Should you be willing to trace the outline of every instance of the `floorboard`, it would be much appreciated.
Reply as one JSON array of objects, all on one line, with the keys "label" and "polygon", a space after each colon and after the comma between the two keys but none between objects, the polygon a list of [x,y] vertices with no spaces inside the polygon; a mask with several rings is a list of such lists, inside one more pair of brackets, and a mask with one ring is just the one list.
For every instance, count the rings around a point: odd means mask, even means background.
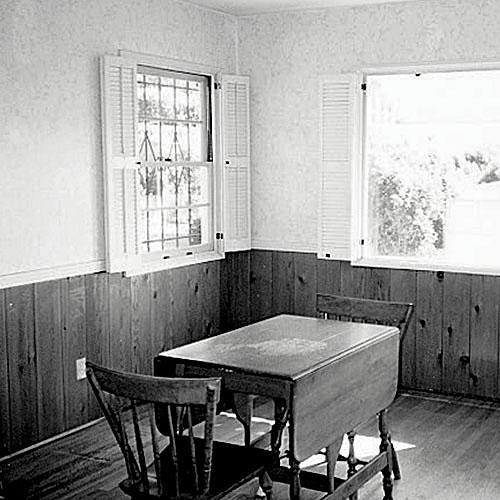
[{"label": "floorboard", "polygon": [[[482,404],[461,400],[422,397],[418,395],[402,395],[392,405],[389,414],[393,438],[397,448],[403,475],[403,479],[395,483],[394,500],[488,500],[500,498],[500,479],[497,465],[500,461],[500,406],[495,404]],[[102,421],[83,430],[30,451],[0,462],[0,478],[9,499],[121,499],[128,498],[116,487],[125,474],[123,461],[106,423]],[[356,443],[358,455],[364,457],[376,452],[378,445],[376,424],[375,420],[360,428]],[[242,443],[242,430],[231,414],[222,414],[218,417],[216,439]],[[360,500],[382,499],[381,478],[375,477],[360,492]],[[269,408],[264,405],[258,411],[262,417],[254,422],[253,435],[263,434],[270,427],[266,418]],[[275,500],[287,500],[287,486],[275,484]],[[322,496],[316,492],[304,491],[304,500],[314,500]],[[324,465],[316,465],[316,456],[307,462],[310,469],[322,469]],[[245,500],[245,492],[231,498]],[[339,467],[341,475],[345,472]]]}]

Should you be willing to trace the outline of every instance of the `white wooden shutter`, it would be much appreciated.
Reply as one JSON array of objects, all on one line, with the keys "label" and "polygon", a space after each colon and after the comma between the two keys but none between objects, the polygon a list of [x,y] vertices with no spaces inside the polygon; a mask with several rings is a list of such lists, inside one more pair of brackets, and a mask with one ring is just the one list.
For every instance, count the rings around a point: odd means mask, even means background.
[{"label": "white wooden shutter", "polygon": [[353,162],[356,157],[357,142],[355,139],[357,106],[359,91],[358,85],[359,81],[357,75],[347,74],[322,78],[320,85],[321,119],[321,151],[319,229],[319,247],[318,258],[349,260],[351,256],[351,214],[352,190]]},{"label": "white wooden shutter", "polygon": [[222,144],[224,171],[224,230],[225,250],[230,251],[250,249],[251,243],[250,202],[250,154],[249,131],[249,78],[244,76],[228,75],[223,75],[221,80],[222,86]]},{"label": "white wooden shutter", "polygon": [[134,265],[139,251],[138,244],[137,175],[136,154],[136,126],[137,88],[136,65],[134,61],[125,57],[111,56],[103,56],[101,61],[104,164],[106,223],[106,268],[108,272],[125,271]]}]

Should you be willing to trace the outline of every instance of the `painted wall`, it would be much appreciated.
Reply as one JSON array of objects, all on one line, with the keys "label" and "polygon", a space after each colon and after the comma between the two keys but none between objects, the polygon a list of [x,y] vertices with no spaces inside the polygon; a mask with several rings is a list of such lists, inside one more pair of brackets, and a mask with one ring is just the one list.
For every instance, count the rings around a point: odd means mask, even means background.
[{"label": "painted wall", "polygon": [[104,237],[100,105],[98,58],[103,53],[117,54],[118,48],[182,59],[218,67],[227,72],[234,72],[236,63],[235,40],[236,23],[234,18],[171,0],[1,0],[0,5],[0,59],[2,63],[0,74],[0,141],[2,181],[0,185],[0,233],[2,237],[0,256],[0,276],[54,267],[60,268],[59,275],[74,274],[75,267],[82,273],[101,268],[104,255]]},{"label": "painted wall", "polygon": [[249,16],[239,20],[240,70],[251,75],[252,185],[253,246],[257,248],[315,251],[317,239],[317,211],[318,187],[316,178],[320,149],[318,83],[318,75],[352,71],[379,65],[395,65],[500,59],[500,3],[495,0],[427,0],[414,2]]}]

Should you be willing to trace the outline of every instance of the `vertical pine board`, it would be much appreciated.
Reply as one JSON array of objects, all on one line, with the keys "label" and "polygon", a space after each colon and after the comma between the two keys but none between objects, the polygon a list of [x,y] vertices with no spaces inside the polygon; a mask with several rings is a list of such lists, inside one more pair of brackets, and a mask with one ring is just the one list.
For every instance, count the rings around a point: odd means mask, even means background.
[{"label": "vertical pine board", "polygon": [[249,324],[251,321],[250,309],[251,301],[251,256],[253,252],[246,251],[233,253],[231,272],[229,278],[231,285],[230,307],[231,311],[230,315],[232,324],[230,328],[235,328]]},{"label": "vertical pine board", "polygon": [[341,283],[341,294],[345,296],[358,297],[363,298],[365,293],[366,273],[367,272],[366,268],[353,266],[347,261],[341,261],[340,265]]},{"label": "vertical pine board", "polygon": [[469,389],[474,394],[489,397],[498,397],[499,386],[498,375],[499,323],[500,289],[500,278],[492,276],[471,276],[470,338],[470,372]]},{"label": "vertical pine board", "polygon": [[[407,329],[405,336],[401,339],[400,350],[400,382],[401,386],[408,389],[412,389],[416,387],[415,381],[416,345],[416,312],[415,309]],[[390,300],[401,302],[409,302],[415,305],[417,296],[416,281],[416,272],[407,270],[397,270],[395,269],[391,271],[390,296]]]},{"label": "vertical pine board", "polygon": [[225,258],[221,261],[220,268],[220,280],[219,284],[220,294],[220,323],[221,331],[228,331],[232,323],[231,316],[231,304],[230,300],[231,292],[231,263],[234,253],[226,253]]},{"label": "vertical pine board", "polygon": [[500,297],[500,278],[493,276],[471,276],[470,338],[470,392],[477,395],[489,397],[498,397],[499,386],[498,382],[499,360],[498,356],[499,344],[499,319]]},{"label": "vertical pine board", "polygon": [[253,250],[250,257],[250,314],[251,322],[255,322],[272,316],[272,263],[273,251]]},{"label": "vertical pine board", "polygon": [[160,352],[170,349],[172,346],[172,339],[169,328],[169,318],[171,314],[168,291],[169,281],[169,271],[161,271],[151,274],[151,324],[152,346],[153,356]]},{"label": "vertical pine board", "polygon": [[417,389],[440,391],[442,387],[442,337],[443,315],[443,283],[439,282],[434,272],[424,271],[417,271],[417,295],[415,316],[416,322],[416,343],[415,354],[416,358],[415,369],[415,385]]},{"label": "vertical pine board", "polygon": [[61,292],[63,328],[64,387],[65,409],[65,427],[69,429],[87,422],[88,418],[88,388],[86,379],[76,380],[76,360],[86,356],[86,333],[85,280],[83,276],[78,276],[65,279],[61,281]]},{"label": "vertical pine board", "polygon": [[444,283],[443,317],[443,391],[464,394],[469,393],[470,353],[470,274],[445,273]]},{"label": "vertical pine board", "polygon": [[6,325],[5,302],[5,294],[4,290],[0,290],[0,457],[10,453],[10,403],[9,386],[8,363],[8,356],[7,333]]},{"label": "vertical pine board", "polygon": [[132,351],[131,328],[131,291],[130,278],[126,278],[118,274],[109,274],[109,314],[110,348],[110,363],[113,368],[128,371],[132,371]]},{"label": "vertical pine board", "polygon": [[65,427],[64,418],[65,413],[64,398],[64,366],[62,352],[61,284],[61,280],[38,283],[34,285],[35,301],[35,337],[37,356],[37,372],[39,439],[44,439],[64,431]]},{"label": "vertical pine board", "polygon": [[201,338],[207,338],[216,335],[220,332],[220,292],[219,288],[220,278],[220,261],[214,261],[202,265],[202,273],[201,286],[199,292],[202,308],[202,334]]},{"label": "vertical pine board", "polygon": [[34,290],[33,285],[25,285],[5,290],[6,309],[7,339],[9,363],[9,382],[11,423],[10,427],[11,435],[11,452],[35,443],[38,439],[37,379],[34,329]]},{"label": "vertical pine board", "polygon": [[132,322],[131,323],[132,347],[133,363],[132,367],[134,372],[142,374],[152,374],[152,344],[151,321],[151,298],[150,277],[149,273],[131,277]]},{"label": "vertical pine board", "polygon": [[333,260],[317,259],[317,293],[339,295],[341,292],[341,261],[337,260]]},{"label": "vertical pine board", "polygon": [[186,274],[188,286],[187,294],[189,316],[188,314],[188,321],[189,343],[201,339],[203,329],[202,310],[202,304],[200,291],[203,285],[202,265],[200,264],[188,266],[184,269]]},{"label": "vertical pine board", "polygon": [[295,285],[294,281],[295,275],[295,266],[294,253],[290,252],[277,252],[273,253],[272,270],[272,311],[274,315],[286,313],[293,314],[295,310]]},{"label": "vertical pine board", "polygon": [[209,337],[217,333],[219,328],[219,316],[220,312],[219,297],[219,271],[218,262],[209,262],[190,267],[190,283],[188,301],[188,305],[190,313],[189,320],[190,325],[189,329],[192,341],[198,340]]},{"label": "vertical pine board", "polygon": [[370,268],[366,269],[365,288],[364,297],[377,300],[389,300],[390,296],[391,274],[391,270],[382,268]]},{"label": "vertical pine board", "polygon": [[[109,311],[109,298],[108,273],[98,273],[85,276],[86,310],[86,359],[105,366],[110,366]],[[89,419],[96,419],[102,415],[96,399],[88,383],[88,409]]]},{"label": "vertical pine board", "polygon": [[294,257],[295,282],[294,291],[295,314],[310,316],[316,316],[316,295],[317,285],[316,262],[317,258],[315,254],[303,253],[296,253]]},{"label": "vertical pine board", "polygon": [[168,290],[170,307],[172,312],[169,329],[172,333],[173,345],[175,347],[190,342],[189,321],[188,298],[189,278],[184,268],[178,268],[170,270],[170,285]]}]

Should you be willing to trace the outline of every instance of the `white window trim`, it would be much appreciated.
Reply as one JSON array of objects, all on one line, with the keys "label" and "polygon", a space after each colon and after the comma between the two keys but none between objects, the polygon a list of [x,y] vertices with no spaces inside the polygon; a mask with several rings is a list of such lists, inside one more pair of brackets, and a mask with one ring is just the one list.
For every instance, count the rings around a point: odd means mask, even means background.
[{"label": "white window trim", "polygon": [[134,62],[136,66],[149,66],[177,72],[186,72],[208,76],[211,80],[212,138],[213,165],[214,169],[212,190],[213,196],[213,221],[212,225],[213,249],[186,255],[163,256],[162,252],[154,252],[154,254],[140,254],[137,264],[129,266],[124,272],[125,276],[133,276],[141,274],[170,269],[219,260],[225,257],[224,241],[215,237],[217,233],[223,233],[223,211],[224,203],[223,180],[222,151],[222,122],[221,95],[217,88],[222,78],[222,72],[220,68],[187,61],[149,54],[131,51],[122,49],[118,51],[118,55]]},{"label": "white window trim", "polygon": [[[367,178],[365,167],[366,112],[365,97],[360,100],[360,115],[358,121],[357,137],[359,148],[356,158],[353,162],[352,180],[353,184],[352,207],[352,218],[351,222],[352,234],[351,265],[361,267],[375,267],[395,269],[442,271],[487,275],[500,275],[500,261],[498,267],[465,264],[449,262],[433,262],[422,260],[386,256],[382,257],[367,257],[362,254],[364,249],[361,241],[367,233],[366,229],[367,217],[366,211],[367,207]],[[368,67],[359,71],[360,81],[366,83],[366,76],[377,75],[403,74],[408,73],[476,71],[487,70],[500,70],[500,61],[468,62],[457,62],[437,64],[403,65],[372,67]]]}]

